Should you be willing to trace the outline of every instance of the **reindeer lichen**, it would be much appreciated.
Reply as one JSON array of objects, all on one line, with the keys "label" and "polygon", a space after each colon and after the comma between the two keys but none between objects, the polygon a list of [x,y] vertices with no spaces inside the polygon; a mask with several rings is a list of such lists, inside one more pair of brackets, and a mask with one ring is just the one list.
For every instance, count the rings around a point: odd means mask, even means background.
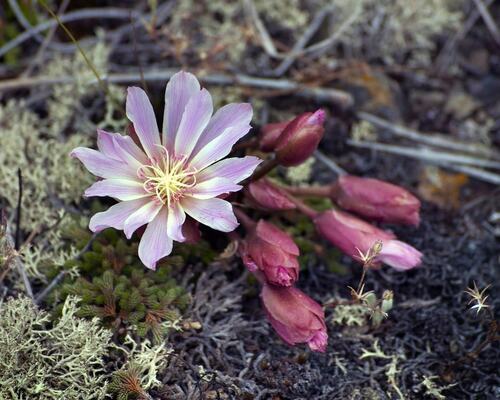
[{"label": "reindeer lichen", "polygon": [[104,358],[108,351],[112,333],[100,327],[97,319],[87,320],[76,317],[78,310],[77,299],[69,296],[63,305],[61,317],[51,325],[48,313],[35,307],[29,298],[10,299],[2,304],[0,311],[0,398],[15,400],[27,399],[54,400],[58,399],[97,400],[106,398],[107,381]]}]

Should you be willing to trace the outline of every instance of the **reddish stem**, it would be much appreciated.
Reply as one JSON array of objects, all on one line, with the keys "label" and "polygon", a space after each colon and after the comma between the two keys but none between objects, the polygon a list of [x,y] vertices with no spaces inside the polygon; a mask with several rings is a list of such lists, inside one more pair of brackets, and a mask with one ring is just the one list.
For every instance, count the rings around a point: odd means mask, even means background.
[{"label": "reddish stem", "polygon": [[290,186],[282,186],[285,190],[294,195],[304,196],[323,197],[330,197],[331,193],[331,186],[330,185],[326,186],[302,186],[298,187]]},{"label": "reddish stem", "polygon": [[234,212],[238,219],[246,230],[248,231],[254,229],[257,223],[250,218],[247,214],[240,209],[238,208],[234,208]]},{"label": "reddish stem", "polygon": [[298,199],[289,193],[287,193],[287,196],[290,201],[294,203],[298,210],[310,218],[313,219],[319,214],[318,212],[307,205],[302,201]]},{"label": "reddish stem", "polygon": [[250,179],[251,181],[255,181],[261,178],[266,175],[279,164],[275,157],[270,159],[268,159],[262,163],[259,169],[252,175]]}]

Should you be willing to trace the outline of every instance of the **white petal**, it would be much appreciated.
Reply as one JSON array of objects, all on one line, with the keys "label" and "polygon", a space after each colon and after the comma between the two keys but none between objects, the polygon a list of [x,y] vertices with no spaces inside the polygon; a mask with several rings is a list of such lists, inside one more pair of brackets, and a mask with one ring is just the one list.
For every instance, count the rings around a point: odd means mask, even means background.
[{"label": "white petal", "polygon": [[124,226],[124,231],[127,238],[130,239],[135,230],[143,225],[148,223],[154,219],[159,212],[163,208],[163,204],[155,200],[154,201],[150,201],[128,217],[125,221]]},{"label": "white petal", "polygon": [[200,149],[198,153],[193,152],[192,158],[190,162],[191,165],[199,170],[201,170],[229,154],[234,144],[241,138],[248,133],[250,129],[250,125],[240,125],[228,128],[224,132],[202,148]]},{"label": "white petal", "polygon": [[215,198],[204,200],[187,197],[182,200],[182,206],[185,212],[190,216],[201,223],[219,231],[228,232],[232,231],[239,225],[234,214],[230,203],[221,199]]},{"label": "white petal", "polygon": [[169,237],[176,241],[183,242],[185,238],[182,232],[182,227],[186,219],[186,215],[179,203],[173,203],[168,210],[167,227],[167,233]]},{"label": "white petal", "polygon": [[222,194],[227,193],[239,191],[243,187],[240,185],[238,185],[227,179],[223,178],[213,178],[197,184],[192,188],[189,194],[191,196],[198,199],[208,199],[216,197]]},{"label": "white petal", "polygon": [[218,177],[227,179],[232,182],[237,183],[249,177],[255,169],[262,161],[262,160],[257,157],[251,156],[246,156],[242,158],[230,158],[222,160],[206,168],[197,174],[196,177],[198,182],[203,182],[203,181]]},{"label": "white petal", "polygon": [[123,179],[105,179],[95,183],[85,191],[84,195],[88,197],[97,196],[108,196],[123,201],[132,200],[149,196],[152,196],[145,191],[141,182]]},{"label": "white petal", "polygon": [[157,124],[153,108],[145,92],[141,88],[135,87],[129,87],[127,91],[126,108],[126,112],[127,116],[132,123],[139,139],[144,149],[149,157],[152,158],[157,155],[159,150],[160,138]]},{"label": "white petal", "polygon": [[115,178],[136,179],[136,170],[132,167],[123,162],[110,158],[98,151],[88,148],[78,147],[70,153],[71,156],[79,159],[90,172],[95,175],[104,178]]},{"label": "white petal", "polygon": [[198,152],[202,148],[221,134],[229,127],[241,125],[248,125],[251,121],[253,112],[252,107],[249,103],[232,103],[226,105],[218,110],[211,119],[197,143],[195,152]]},{"label": "white petal", "polygon": [[173,75],[166,86],[165,95],[165,105],[163,121],[162,136],[162,140],[163,144],[169,151],[173,151],[175,142],[175,138],[186,106],[189,100],[192,96],[200,91],[200,84],[193,74],[182,71]]},{"label": "white petal", "polygon": [[175,139],[175,153],[178,157],[183,156],[189,157],[200,136],[210,120],[213,110],[212,98],[206,89],[202,89],[191,97],[186,106]]},{"label": "white petal", "polygon": [[167,234],[167,210],[165,206],[152,221],[148,225],[141,239],[138,251],[139,257],[146,267],[154,270],[158,261],[171,253],[173,245],[172,239]]},{"label": "white petal", "polygon": [[94,232],[100,231],[106,228],[111,227],[117,229],[122,230],[126,219],[133,213],[147,202],[148,202],[148,199],[138,199],[135,200],[120,202],[112,206],[106,211],[97,213],[90,219],[89,226],[90,230]]}]

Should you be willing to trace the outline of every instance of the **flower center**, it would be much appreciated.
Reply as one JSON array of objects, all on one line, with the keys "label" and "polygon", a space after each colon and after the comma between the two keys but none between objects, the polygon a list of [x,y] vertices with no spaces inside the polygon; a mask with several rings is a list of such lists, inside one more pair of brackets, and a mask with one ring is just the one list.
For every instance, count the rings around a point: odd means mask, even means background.
[{"label": "flower center", "polygon": [[195,175],[197,171],[189,167],[186,162],[186,157],[176,158],[170,156],[167,149],[162,146],[160,159],[151,159],[151,165],[144,165],[139,168],[138,172],[138,176],[144,180],[143,186],[146,191],[157,196],[162,203],[168,206],[179,199],[186,190],[193,187],[196,183],[196,179]]}]

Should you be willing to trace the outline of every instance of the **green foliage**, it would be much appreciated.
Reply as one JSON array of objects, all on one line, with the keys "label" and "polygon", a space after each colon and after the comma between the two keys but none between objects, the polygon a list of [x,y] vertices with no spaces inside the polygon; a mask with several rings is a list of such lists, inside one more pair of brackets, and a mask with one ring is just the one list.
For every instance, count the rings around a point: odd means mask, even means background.
[{"label": "green foliage", "polygon": [[73,297],[68,297],[62,309],[61,318],[51,325],[49,315],[45,312],[36,308],[29,298],[11,299],[3,303],[0,312],[0,399],[20,400],[25,399],[52,400],[60,399],[95,400],[106,398],[107,382],[104,370],[104,360],[109,348],[111,332],[100,327],[97,319],[89,320],[81,319],[76,316],[78,311],[77,300]]},{"label": "green foliage", "polygon": [[171,328],[174,322],[179,320],[189,301],[189,297],[171,276],[172,267],[183,265],[183,258],[179,256],[168,257],[158,267],[157,271],[147,270],[137,257],[137,243],[124,241],[119,232],[110,229],[101,233],[93,243],[91,250],[86,252],[78,259],[67,263],[65,267],[71,269],[76,268],[80,275],[76,280],[67,279],[60,293],[63,298],[71,294],[81,297],[82,305],[79,315],[86,317],[99,317],[105,325],[113,329],[121,336],[132,329],[141,337],[151,336],[157,341],[161,341]]}]

